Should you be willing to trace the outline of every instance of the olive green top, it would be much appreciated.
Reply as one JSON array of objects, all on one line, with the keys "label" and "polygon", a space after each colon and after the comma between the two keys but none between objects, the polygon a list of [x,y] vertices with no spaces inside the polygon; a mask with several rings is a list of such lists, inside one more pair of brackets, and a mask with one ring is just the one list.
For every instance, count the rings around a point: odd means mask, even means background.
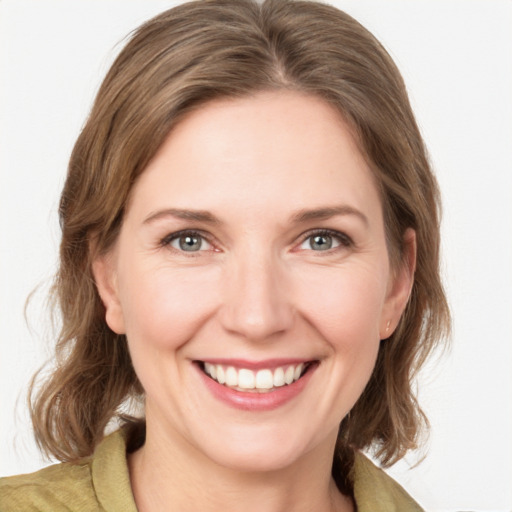
[{"label": "olive green top", "polygon": [[[126,458],[126,441],[124,432],[120,430],[106,437],[98,446],[93,456],[78,464],[64,463],[53,465],[31,474],[0,478],[0,512],[137,512],[131,488]],[[422,510],[397,483],[362,454],[357,454],[353,471],[354,493],[358,512],[421,512]]]}]

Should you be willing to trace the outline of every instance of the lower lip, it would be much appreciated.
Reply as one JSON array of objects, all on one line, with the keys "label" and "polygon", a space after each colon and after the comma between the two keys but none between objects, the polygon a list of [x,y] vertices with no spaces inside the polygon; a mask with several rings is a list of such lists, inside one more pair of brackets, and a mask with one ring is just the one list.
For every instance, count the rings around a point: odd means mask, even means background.
[{"label": "lower lip", "polygon": [[305,374],[298,380],[291,384],[282,386],[277,388],[273,391],[261,393],[255,392],[244,392],[233,389],[220,384],[205,374],[201,368],[197,365],[197,369],[206,386],[216,398],[233,408],[250,411],[269,411],[280,407],[289,402],[302,392],[309,381],[317,366],[316,364],[311,366]]}]

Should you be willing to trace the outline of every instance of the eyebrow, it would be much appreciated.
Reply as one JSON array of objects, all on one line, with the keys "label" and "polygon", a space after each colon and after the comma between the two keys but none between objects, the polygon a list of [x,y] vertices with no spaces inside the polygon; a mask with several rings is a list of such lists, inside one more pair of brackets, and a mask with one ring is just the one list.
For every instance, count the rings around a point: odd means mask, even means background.
[{"label": "eyebrow", "polygon": [[201,210],[194,210],[169,208],[169,209],[160,210],[152,213],[143,221],[143,224],[148,224],[160,219],[168,217],[172,217],[184,220],[203,222],[209,224],[216,225],[220,225],[222,222],[209,211]]},{"label": "eyebrow", "polygon": [[326,220],[336,216],[344,216],[349,215],[358,217],[368,228],[369,224],[369,219],[361,211],[348,205],[342,205],[340,206],[326,207],[314,209],[307,209],[301,210],[294,214],[291,219],[292,223],[302,223],[315,220]]},{"label": "eyebrow", "polygon": [[[348,205],[342,205],[340,206],[324,207],[313,209],[304,209],[300,210],[291,216],[290,222],[296,224],[317,220],[326,220],[336,216],[343,216],[350,215],[358,217],[367,227],[369,224],[368,218],[359,210]],[[163,218],[172,217],[184,220],[202,222],[213,225],[221,225],[222,221],[210,212],[205,210],[196,210],[169,208],[151,213],[143,222],[143,224],[148,224]]]}]

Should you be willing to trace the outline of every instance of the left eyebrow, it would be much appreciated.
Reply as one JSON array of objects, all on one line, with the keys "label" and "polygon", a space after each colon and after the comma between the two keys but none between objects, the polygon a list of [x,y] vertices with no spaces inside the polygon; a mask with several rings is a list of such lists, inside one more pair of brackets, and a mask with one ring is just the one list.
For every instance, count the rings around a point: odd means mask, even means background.
[{"label": "left eyebrow", "polygon": [[153,212],[143,221],[143,224],[149,224],[157,220],[168,217],[171,217],[184,220],[202,222],[214,225],[218,225],[222,222],[211,213],[205,210],[193,210],[169,208]]},{"label": "left eyebrow", "polygon": [[292,223],[302,223],[315,220],[326,220],[336,216],[344,216],[348,215],[355,216],[361,220],[367,228],[369,224],[368,218],[360,210],[348,205],[342,205],[340,206],[327,207],[312,209],[304,209],[299,211],[292,215],[291,220]]}]

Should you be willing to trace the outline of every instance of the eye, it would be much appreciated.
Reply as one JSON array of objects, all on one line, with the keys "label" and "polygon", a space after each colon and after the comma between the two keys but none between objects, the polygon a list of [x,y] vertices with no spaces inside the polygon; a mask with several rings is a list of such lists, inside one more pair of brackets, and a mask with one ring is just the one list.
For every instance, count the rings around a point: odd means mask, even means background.
[{"label": "eye", "polygon": [[343,246],[348,247],[352,245],[351,239],[346,235],[339,232],[328,230],[321,231],[318,231],[308,235],[300,245],[300,249],[306,250],[310,250],[318,252],[331,250]]},{"label": "eye", "polygon": [[185,252],[197,252],[211,250],[213,247],[202,234],[192,231],[185,231],[183,232],[173,233],[162,240],[162,245],[167,245],[178,251]]}]

